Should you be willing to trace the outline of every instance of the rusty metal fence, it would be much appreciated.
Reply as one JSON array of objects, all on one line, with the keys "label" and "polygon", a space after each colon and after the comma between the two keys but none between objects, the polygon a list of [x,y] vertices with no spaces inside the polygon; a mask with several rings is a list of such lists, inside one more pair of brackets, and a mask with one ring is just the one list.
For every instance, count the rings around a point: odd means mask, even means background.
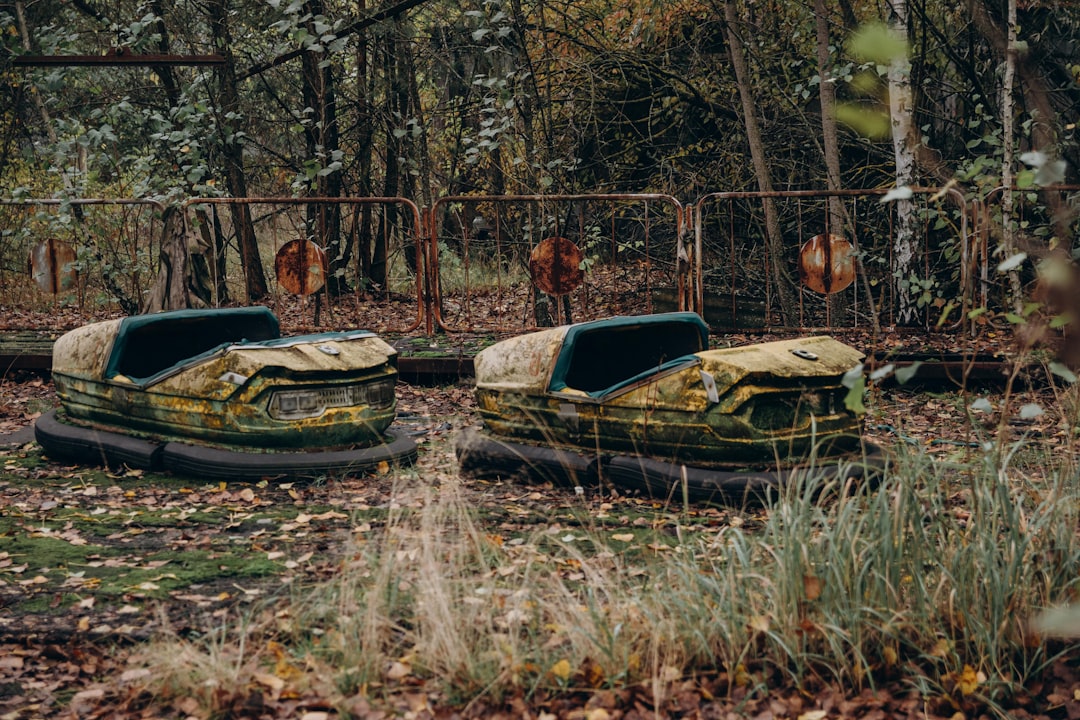
[{"label": "rusty metal fence", "polygon": [[185,202],[186,222],[206,258],[211,281],[213,306],[248,302],[250,263],[243,262],[242,227],[250,226],[261,263],[257,266],[267,282],[268,296],[261,301],[280,313],[287,308],[311,325],[361,326],[378,331],[408,333],[417,330],[425,321],[425,241],[422,213],[412,201],[398,197],[338,198],[194,198]]},{"label": "rusty metal fence", "polygon": [[[613,315],[688,309],[699,311],[716,330],[852,329],[903,324],[953,330],[964,323],[970,308],[1001,303],[1005,291],[989,249],[996,245],[988,228],[1000,226],[1001,187],[980,200],[966,198],[954,188],[912,188],[910,193],[880,190],[711,193],[688,205],[663,194],[601,194],[444,197],[423,210],[406,198],[193,198],[183,205],[191,245],[206,261],[212,305],[248,304],[250,262],[242,259],[244,227],[250,228],[269,295],[258,301],[318,327],[361,327],[400,333],[501,333]],[[162,248],[164,206],[150,200],[0,200],[0,280],[6,305],[40,302],[45,296],[88,305],[143,298],[154,281]],[[1015,230],[1034,235],[1076,233],[1078,187],[1013,191]]]},{"label": "rusty metal fence", "polygon": [[[712,325],[730,329],[826,328],[832,330],[894,324],[903,310],[911,312],[906,324],[937,326],[946,307],[965,308],[972,299],[974,271],[986,259],[969,228],[973,209],[960,193],[952,189],[912,188],[894,200],[888,190],[740,192],[712,193],[693,204],[695,236],[694,306]],[[899,210],[908,211],[907,235],[902,237]],[[912,255],[906,263],[897,262],[905,242]],[[893,275],[900,266],[907,267],[902,277]]]},{"label": "rusty metal fence", "polygon": [[162,205],[152,200],[130,199],[28,199],[22,200],[0,199],[0,285],[4,290],[4,304],[29,308],[61,304],[89,311],[100,308],[119,306],[130,312],[152,283],[157,270]]},{"label": "rusty metal fence", "polygon": [[639,314],[661,309],[677,309],[687,269],[679,267],[678,252],[686,230],[683,206],[674,197],[657,194],[579,195],[458,196],[439,199],[431,209],[429,258],[432,269],[433,315],[438,328],[452,332],[505,332],[621,314]]}]

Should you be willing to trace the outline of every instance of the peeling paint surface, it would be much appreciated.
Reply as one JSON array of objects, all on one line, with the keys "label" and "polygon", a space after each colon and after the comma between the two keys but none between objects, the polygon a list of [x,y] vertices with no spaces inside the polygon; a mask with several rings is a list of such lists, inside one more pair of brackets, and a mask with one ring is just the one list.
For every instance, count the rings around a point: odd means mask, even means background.
[{"label": "peeling paint surface", "polygon": [[[718,350],[705,350],[666,361],[654,369],[626,378],[610,377],[611,387],[590,393],[571,387],[552,389],[551,378],[567,332],[561,328],[505,340],[482,352],[483,361],[476,364],[478,408],[487,428],[496,435],[553,445],[626,452],[703,465],[732,467],[800,459],[815,448],[821,455],[846,452],[859,444],[862,420],[845,408],[842,375],[863,360],[863,353],[830,337],[813,337]],[[623,358],[601,356],[583,359],[597,367],[586,375],[602,377],[606,367],[635,367]],[[620,350],[633,355],[633,348],[620,336]],[[642,357],[655,355],[655,347],[641,347]],[[658,337],[654,329],[647,340],[654,345]],[[705,380],[706,373],[716,385],[710,389]],[[589,347],[604,347],[594,338]]]},{"label": "peeling paint surface", "polygon": [[[110,356],[124,344],[115,342],[122,321],[107,321],[80,328],[60,338],[54,348],[53,377],[65,417],[75,423],[154,439],[190,441],[219,446],[263,449],[334,448],[378,443],[395,416],[396,350],[371,333],[328,333],[259,342],[224,343],[176,362],[171,354],[162,358],[165,368],[147,378],[128,377],[119,371],[107,378],[108,367],[125,367],[123,360]],[[137,357],[127,367],[157,368],[150,358]],[[147,354],[148,348],[129,344],[126,351]],[[182,326],[198,333],[198,322]],[[199,349],[198,338],[192,336],[190,348]],[[182,337],[174,345],[185,346]]]}]

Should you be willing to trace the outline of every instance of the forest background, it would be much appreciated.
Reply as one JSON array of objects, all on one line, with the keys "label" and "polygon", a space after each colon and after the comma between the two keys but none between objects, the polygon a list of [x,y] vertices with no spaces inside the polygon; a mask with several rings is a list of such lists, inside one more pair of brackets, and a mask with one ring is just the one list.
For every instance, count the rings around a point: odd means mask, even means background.
[{"label": "forest background", "polygon": [[[834,190],[918,186],[958,188],[966,198],[995,198],[990,222],[982,228],[1002,268],[1017,271],[1023,257],[1072,252],[1076,217],[1067,188],[1077,181],[1077,117],[1080,112],[1080,10],[1068,0],[911,0],[786,2],[719,0],[560,2],[407,0],[379,5],[315,1],[103,2],[42,0],[0,4],[5,49],[0,60],[0,196],[11,198],[154,198],[167,203],[190,197],[406,197],[423,207],[441,196],[479,194],[663,193],[688,201],[716,191]],[[920,305],[941,300],[919,274],[910,201],[898,195],[890,272],[897,286],[897,321],[912,322]],[[377,282],[386,276],[388,240],[352,235],[329,247],[332,269],[355,263]],[[35,65],[28,56],[220,55],[218,65]],[[232,207],[249,301],[268,293],[247,207]],[[1013,272],[996,299],[1019,310],[1022,285],[1036,277]],[[1024,190],[1042,222],[1021,220],[1004,185]],[[777,222],[767,217],[769,243],[779,243]]]}]

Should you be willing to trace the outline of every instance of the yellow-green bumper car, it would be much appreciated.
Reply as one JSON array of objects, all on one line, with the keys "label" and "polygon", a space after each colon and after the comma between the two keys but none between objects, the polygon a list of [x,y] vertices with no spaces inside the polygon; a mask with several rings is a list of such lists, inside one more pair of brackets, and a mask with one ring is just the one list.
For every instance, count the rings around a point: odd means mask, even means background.
[{"label": "yellow-green bumper car", "polygon": [[174,311],[93,323],[65,334],[54,344],[52,374],[61,409],[43,415],[35,425],[36,438],[51,457],[174,472],[213,479],[242,479],[272,477],[309,477],[362,471],[383,462],[409,463],[416,458],[415,441],[389,428],[396,414],[396,350],[368,331],[332,332],[281,338],[278,320],[267,307]]},{"label": "yellow-green bumper car", "polygon": [[603,319],[544,330],[502,341],[480,352],[475,359],[476,395],[484,427],[463,433],[455,449],[462,469],[471,474],[503,475],[523,472],[537,478],[578,485],[601,482],[659,497],[740,501],[774,494],[797,475],[847,479],[878,471],[885,461],[880,449],[863,441],[861,418],[845,406],[844,374],[859,366],[864,354],[829,337],[819,336],[709,351],[707,325],[693,312]]}]

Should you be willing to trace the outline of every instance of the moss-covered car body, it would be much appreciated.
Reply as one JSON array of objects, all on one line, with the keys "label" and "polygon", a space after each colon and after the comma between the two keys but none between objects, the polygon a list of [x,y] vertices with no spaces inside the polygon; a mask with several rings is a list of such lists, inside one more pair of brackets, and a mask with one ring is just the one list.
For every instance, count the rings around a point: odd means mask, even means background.
[{"label": "moss-covered car body", "polygon": [[65,334],[54,344],[52,373],[61,408],[57,419],[70,426],[118,434],[158,443],[181,442],[243,453],[310,453],[386,444],[385,433],[395,417],[396,350],[368,331],[330,332],[282,338],[277,318],[265,307],[242,308],[178,311],[130,317],[91,324]]},{"label": "moss-covered car body", "polygon": [[629,317],[618,317],[549,329],[502,341],[480,352],[476,358],[476,394],[486,437],[584,453],[602,465],[608,456],[633,456],[661,461],[681,472],[681,466],[735,472],[792,467],[813,456],[818,463],[829,458],[848,458],[861,451],[861,418],[846,408],[843,376],[862,361],[863,353],[830,337],[818,336],[723,349],[708,350],[708,328],[694,312]]}]

